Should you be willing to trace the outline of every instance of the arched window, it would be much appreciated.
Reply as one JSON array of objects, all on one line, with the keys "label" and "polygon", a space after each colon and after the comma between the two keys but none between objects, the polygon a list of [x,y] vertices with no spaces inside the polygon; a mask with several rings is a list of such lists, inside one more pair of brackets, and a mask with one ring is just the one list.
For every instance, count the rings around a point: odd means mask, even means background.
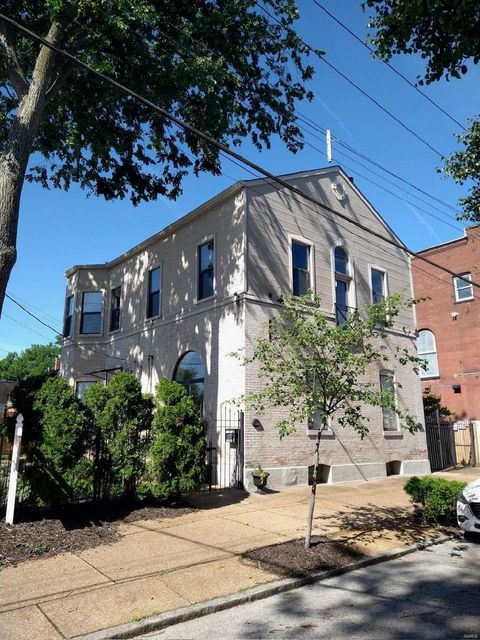
[{"label": "arched window", "polygon": [[200,408],[203,408],[205,367],[201,358],[195,351],[189,351],[182,356],[177,364],[173,378],[174,381],[180,383],[186,388],[187,392],[195,401]]},{"label": "arched window", "polygon": [[425,370],[421,369],[420,377],[423,378],[435,377],[439,375],[437,354],[435,336],[430,330],[425,329],[418,332],[417,346],[418,356],[427,362],[427,369]]},{"label": "arched window", "polygon": [[342,325],[346,323],[348,319],[350,310],[350,303],[351,272],[349,258],[347,253],[343,247],[337,246],[334,252],[335,284],[335,307],[336,321],[337,325]]}]

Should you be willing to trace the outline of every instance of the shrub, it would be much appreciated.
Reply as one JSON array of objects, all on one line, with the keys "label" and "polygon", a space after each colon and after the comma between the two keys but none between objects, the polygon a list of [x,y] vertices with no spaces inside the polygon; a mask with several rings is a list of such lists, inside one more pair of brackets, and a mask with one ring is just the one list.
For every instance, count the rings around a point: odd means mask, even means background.
[{"label": "shrub", "polygon": [[429,476],[422,478],[414,476],[404,484],[404,489],[410,497],[411,502],[417,505],[425,518],[429,520],[445,523],[449,523],[455,521],[456,511],[456,502],[459,494],[468,483],[464,482]]},{"label": "shrub", "polygon": [[204,422],[194,401],[186,392],[183,386],[163,378],[157,385],[155,399],[156,411],[153,423],[153,437],[148,456],[148,471],[146,484],[143,488],[144,492],[148,491],[158,499],[165,499],[194,491],[205,479],[205,453],[206,441],[204,433]]},{"label": "shrub", "polygon": [[92,414],[95,426],[94,445],[98,462],[95,478],[95,497],[104,497],[107,492],[112,496],[136,497],[138,483],[144,472],[146,441],[143,436],[150,430],[152,411],[151,399],[143,397],[140,383],[133,373],[123,372],[114,376],[106,386],[92,385],[87,392],[85,402]]},{"label": "shrub", "polygon": [[38,419],[37,443],[32,442],[28,454],[29,463],[25,473],[25,479],[30,487],[32,500],[39,506],[57,505],[88,497],[91,492],[91,463],[85,456],[88,444],[88,422],[83,405],[66,380],[56,376],[48,379],[34,395],[32,408]]}]

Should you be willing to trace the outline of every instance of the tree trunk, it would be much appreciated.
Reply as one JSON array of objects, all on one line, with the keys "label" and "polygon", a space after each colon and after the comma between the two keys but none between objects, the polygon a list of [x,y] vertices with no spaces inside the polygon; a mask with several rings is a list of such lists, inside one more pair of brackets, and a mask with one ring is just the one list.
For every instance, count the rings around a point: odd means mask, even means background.
[{"label": "tree trunk", "polygon": [[[8,281],[17,256],[16,246],[20,201],[27,165],[40,124],[46,102],[46,94],[54,74],[56,53],[42,45],[36,61],[29,90],[20,100],[17,111],[12,123],[3,153],[0,157],[0,316],[2,311]],[[60,36],[60,25],[53,24],[46,39],[53,43],[58,43]]]},{"label": "tree trunk", "polygon": [[321,436],[324,429],[328,425],[324,422],[321,429],[320,428],[316,439],[315,454],[315,458],[311,492],[310,496],[308,516],[307,517],[307,522],[305,542],[305,549],[309,549],[311,545],[311,538],[316,495],[316,490],[318,481],[319,463],[319,451]]}]

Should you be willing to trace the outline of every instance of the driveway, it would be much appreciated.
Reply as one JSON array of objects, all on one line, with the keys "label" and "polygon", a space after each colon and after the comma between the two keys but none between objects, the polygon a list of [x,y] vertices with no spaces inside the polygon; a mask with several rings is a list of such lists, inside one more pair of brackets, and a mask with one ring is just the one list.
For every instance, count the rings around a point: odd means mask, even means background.
[{"label": "driveway", "polygon": [[311,638],[316,640],[338,638],[374,640],[421,639],[444,640],[480,638],[480,541],[457,541],[446,543],[387,562],[362,569],[299,589],[171,627],[144,637],[159,640],[176,639],[244,639]]}]

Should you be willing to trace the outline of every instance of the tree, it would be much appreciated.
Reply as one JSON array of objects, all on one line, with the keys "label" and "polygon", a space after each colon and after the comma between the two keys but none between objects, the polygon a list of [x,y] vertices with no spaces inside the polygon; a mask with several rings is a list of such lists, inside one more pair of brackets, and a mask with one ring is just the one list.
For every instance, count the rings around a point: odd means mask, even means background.
[{"label": "tree", "polygon": [[50,343],[46,345],[34,344],[27,348],[19,354],[16,352],[11,352],[4,358],[0,360],[0,380],[22,381],[32,377],[36,377],[41,376],[55,369],[55,360],[60,354],[60,346],[57,344]]},{"label": "tree", "polygon": [[441,397],[434,395],[428,395],[423,394],[423,405],[425,414],[429,414],[438,411],[440,415],[445,416],[450,416],[456,413],[446,406],[441,404]]},{"label": "tree", "polygon": [[[420,54],[426,61],[425,78],[419,78],[419,84],[429,84],[444,77],[457,79],[468,72],[467,62],[479,63],[480,57],[480,5],[478,0],[464,0],[457,2],[450,0],[366,0],[361,6],[375,9],[369,27],[376,31],[371,41],[380,57],[386,60],[399,53]],[[456,152],[445,160],[445,166],[441,171],[461,185],[470,180],[473,182],[469,195],[459,200],[459,205],[463,207],[463,213],[458,219],[480,221],[480,121],[478,117],[470,120],[470,125],[464,134],[457,136],[458,142],[464,144],[464,149]]]},{"label": "tree", "polygon": [[144,472],[146,440],[142,435],[150,430],[152,404],[150,400],[142,395],[140,383],[133,373],[122,372],[115,375],[106,386],[100,385],[93,385],[87,390],[85,404],[92,413],[95,431],[93,447],[96,463],[94,486],[95,499],[108,492],[129,498],[135,498],[138,482]]},{"label": "tree", "polygon": [[27,467],[25,475],[38,503],[46,505],[68,503],[75,499],[89,497],[91,489],[92,463],[86,456],[89,441],[88,420],[81,402],[76,396],[73,389],[66,380],[57,376],[48,378],[34,396],[33,408],[38,418],[40,432],[36,445],[29,448],[27,455],[31,465]]},{"label": "tree", "polygon": [[205,458],[206,442],[203,420],[193,398],[187,394],[186,389],[178,383],[162,378],[157,385],[155,399],[156,410],[153,423],[152,443],[148,454],[147,477],[146,487],[156,498],[165,499],[194,491],[205,480]]},{"label": "tree", "polygon": [[259,374],[266,384],[260,391],[246,395],[242,400],[256,412],[261,414],[268,408],[280,408],[288,414],[276,424],[281,439],[293,432],[298,425],[314,418],[320,423],[315,446],[313,481],[308,514],[305,547],[310,547],[317,480],[319,476],[320,445],[323,431],[335,420],[340,426],[353,429],[363,438],[368,432],[368,418],[364,414],[365,405],[381,407],[398,415],[403,427],[414,433],[420,426],[412,416],[399,408],[395,401],[394,383],[390,388],[379,389],[377,384],[368,381],[368,372],[372,364],[380,362],[385,369],[393,370],[396,365],[411,365],[417,373],[422,362],[406,348],[389,348],[387,330],[392,327],[401,309],[414,302],[402,302],[400,296],[392,296],[381,303],[369,307],[363,319],[358,312],[353,313],[344,324],[338,326],[326,318],[320,307],[320,298],[306,296],[299,298],[284,298],[282,311],[269,323],[269,337],[260,337],[255,343],[252,355],[245,359],[245,363],[258,363]]},{"label": "tree", "polygon": [[[60,47],[219,140],[238,145],[249,135],[258,148],[268,147],[271,134],[277,134],[292,152],[302,147],[301,132],[295,122],[295,101],[313,97],[304,86],[314,71],[305,61],[308,50],[290,28],[298,15],[294,0],[266,0],[265,4],[281,23],[271,23],[253,0],[176,0],[4,0],[0,5],[3,12]],[[0,20],[0,49],[2,56],[0,103],[0,314],[8,279],[16,259],[16,239],[21,191],[25,179],[49,187],[68,189],[73,183],[106,200],[129,197],[134,205],[164,195],[175,199],[181,192],[181,183],[188,170],[220,174],[219,150],[181,130],[109,84],[87,73],[63,56],[25,36],[4,20]],[[28,165],[33,153],[33,167]]]}]

